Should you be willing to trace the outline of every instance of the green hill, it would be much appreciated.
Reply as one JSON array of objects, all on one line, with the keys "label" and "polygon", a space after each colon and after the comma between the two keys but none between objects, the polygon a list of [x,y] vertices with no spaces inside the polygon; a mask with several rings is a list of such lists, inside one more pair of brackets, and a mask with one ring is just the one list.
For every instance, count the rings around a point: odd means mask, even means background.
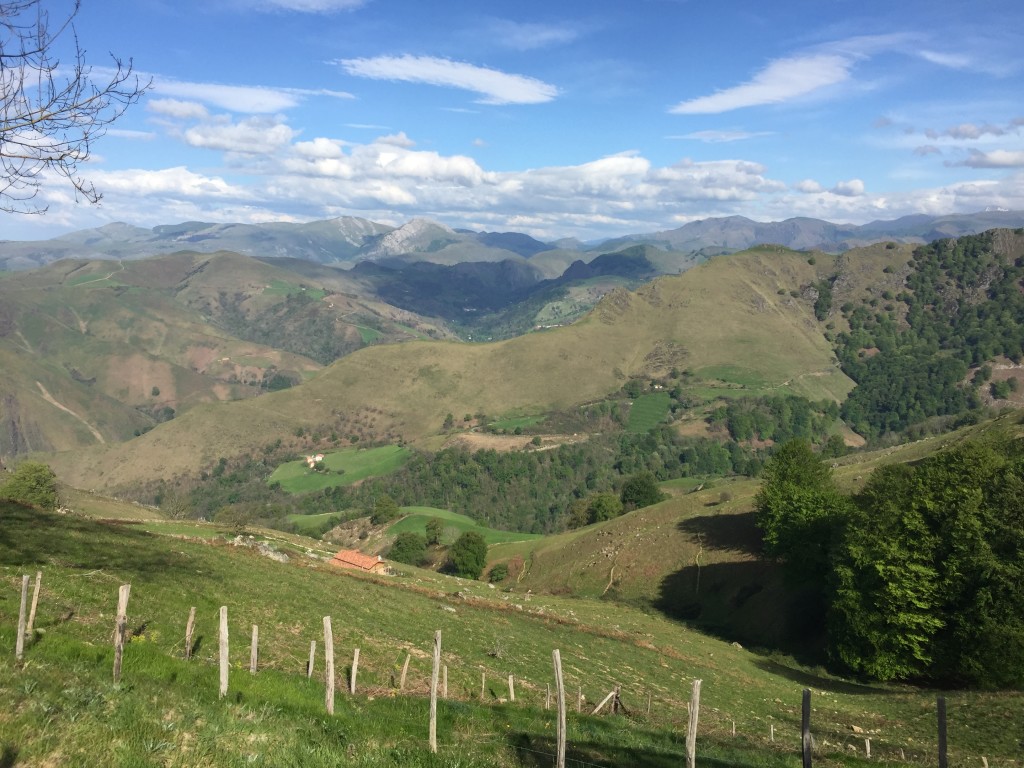
[{"label": "green hill", "polygon": [[[865,686],[821,676],[711,638],[652,614],[605,601],[499,592],[482,585],[405,567],[396,577],[369,578],[337,571],[299,551],[285,564],[260,556],[252,549],[189,536],[148,534],[137,525],[101,523],[70,515],[54,515],[0,503],[0,579],[7,596],[0,601],[0,690],[6,702],[0,749],[10,764],[141,765],[419,765],[516,766],[546,763],[553,752],[553,712],[544,708],[553,648],[560,648],[570,697],[580,688],[591,706],[618,684],[629,716],[568,715],[569,759],[598,766],[629,765],[652,768],[681,763],[690,680],[703,679],[697,759],[736,766],[794,766],[798,759],[800,689],[813,688],[816,761],[854,765],[866,734],[872,738],[872,759],[932,765],[936,747],[933,692],[904,687]],[[996,763],[1016,759],[1016,723],[1024,713],[1021,694],[949,694],[951,764],[967,764],[983,754]],[[426,746],[429,656],[434,630],[442,630],[442,659],[448,670],[448,699],[439,703],[438,755],[432,758]],[[21,576],[44,573],[35,634],[20,665],[13,656]],[[122,683],[111,684],[111,638],[118,584],[131,583]],[[332,615],[339,689],[334,717],[324,714],[322,618]],[[217,700],[217,617],[219,606],[228,606],[231,669],[228,696]],[[185,662],[182,637],[190,605],[197,608],[195,656]],[[343,692],[353,648],[361,648],[356,696]],[[259,624],[259,672],[248,674],[251,625]],[[398,695],[390,682],[412,654],[406,695]],[[318,644],[314,679],[305,679],[310,640]],[[516,704],[503,703],[509,673],[516,678]],[[487,682],[480,702],[481,673]]]},{"label": "green hill", "polygon": [[450,544],[464,532],[478,532],[488,544],[532,540],[541,538],[535,534],[499,530],[482,525],[471,518],[448,510],[431,507],[402,507],[403,518],[389,527],[387,533],[393,536],[403,532],[426,533],[426,523],[433,518],[441,519],[444,524],[444,532],[442,536],[442,544]]},{"label": "green hill", "polygon": [[425,447],[436,445],[447,413],[536,414],[597,400],[619,389],[630,377],[664,375],[676,367],[693,372],[703,393],[743,389],[751,393],[789,391],[816,399],[842,399],[852,384],[836,367],[834,354],[809,301],[788,295],[832,270],[823,257],[811,266],[806,255],[779,248],[765,248],[713,260],[680,276],[660,278],[633,293],[618,289],[607,295],[589,315],[574,325],[491,344],[424,342],[370,347],[341,359],[300,386],[245,401],[194,410],[129,443],[54,458],[55,469],[73,484],[117,488],[156,478],[198,473],[222,457],[238,456],[301,428],[346,434],[357,431],[366,439],[390,442],[401,440]]}]

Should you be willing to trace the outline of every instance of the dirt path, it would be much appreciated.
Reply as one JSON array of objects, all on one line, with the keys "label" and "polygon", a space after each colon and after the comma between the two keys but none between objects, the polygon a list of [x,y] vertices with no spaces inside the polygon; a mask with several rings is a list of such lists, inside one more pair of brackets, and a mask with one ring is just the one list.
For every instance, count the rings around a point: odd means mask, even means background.
[{"label": "dirt path", "polygon": [[105,440],[99,431],[82,417],[56,400],[48,391],[40,381],[35,381],[40,390],[42,395],[45,400],[59,409],[67,413],[79,421],[89,429],[99,443],[105,444]]}]

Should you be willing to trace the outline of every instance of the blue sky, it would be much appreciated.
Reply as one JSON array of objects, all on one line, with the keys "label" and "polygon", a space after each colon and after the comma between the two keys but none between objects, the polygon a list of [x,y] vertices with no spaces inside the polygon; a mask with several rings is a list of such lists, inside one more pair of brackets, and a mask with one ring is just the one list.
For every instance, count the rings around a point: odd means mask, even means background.
[{"label": "blue sky", "polygon": [[673,228],[695,219],[738,214],[762,221],[807,216],[857,223],[915,213],[943,214],[997,208],[1024,209],[1024,6],[1017,0],[965,2],[846,0],[709,2],[702,0],[425,2],[421,0],[84,0],[76,31],[99,80],[112,53],[132,61],[153,88],[94,146],[94,157],[80,170],[105,196],[98,207],[76,202],[66,185],[55,179],[44,186],[45,217],[1,213],[4,239],[36,239],[119,220],[142,226],[183,221],[304,221],[352,214],[396,225],[419,215],[471,229],[526,231],[545,240],[570,236],[588,239]]}]

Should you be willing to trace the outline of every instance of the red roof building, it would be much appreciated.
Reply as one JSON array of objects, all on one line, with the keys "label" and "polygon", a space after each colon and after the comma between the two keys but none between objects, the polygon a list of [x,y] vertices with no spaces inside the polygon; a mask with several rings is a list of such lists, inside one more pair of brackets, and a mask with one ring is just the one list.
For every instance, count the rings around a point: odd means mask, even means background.
[{"label": "red roof building", "polygon": [[330,563],[336,567],[347,568],[369,573],[383,573],[387,571],[387,563],[379,556],[366,555],[354,550],[341,550],[335,554]]}]

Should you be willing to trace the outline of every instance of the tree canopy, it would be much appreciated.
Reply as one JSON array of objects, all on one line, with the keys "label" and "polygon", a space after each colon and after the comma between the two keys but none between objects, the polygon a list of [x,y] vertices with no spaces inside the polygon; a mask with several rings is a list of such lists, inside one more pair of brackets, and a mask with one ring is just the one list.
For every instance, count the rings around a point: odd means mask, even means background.
[{"label": "tree canopy", "polygon": [[56,478],[52,470],[45,464],[37,462],[27,461],[20,464],[6,482],[0,484],[0,498],[14,501],[48,510],[57,508],[58,496]]},{"label": "tree canopy", "polygon": [[450,549],[447,570],[454,574],[465,578],[478,579],[482,573],[486,564],[487,552],[487,545],[482,535],[471,531],[466,531],[453,544]]}]

